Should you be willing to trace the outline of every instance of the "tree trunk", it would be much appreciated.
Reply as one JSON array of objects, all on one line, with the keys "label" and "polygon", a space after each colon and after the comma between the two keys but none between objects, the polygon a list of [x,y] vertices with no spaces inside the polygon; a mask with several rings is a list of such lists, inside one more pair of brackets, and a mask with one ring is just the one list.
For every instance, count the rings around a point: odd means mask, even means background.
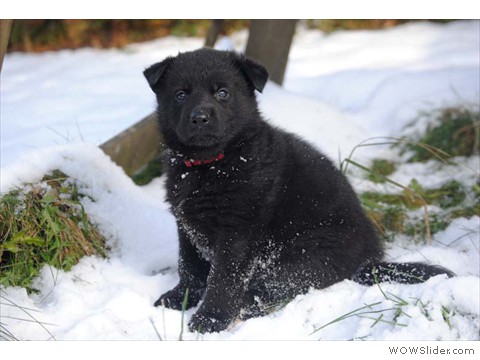
[{"label": "tree trunk", "polygon": [[12,20],[8,19],[1,19],[0,22],[0,73],[1,71],[4,57],[6,53],[12,22]]},{"label": "tree trunk", "polygon": [[224,24],[224,20],[222,19],[213,19],[212,22],[207,34],[204,46],[207,47],[213,48],[223,28]]},{"label": "tree trunk", "polygon": [[295,30],[296,20],[252,20],[251,22],[246,51],[246,56],[251,58],[257,61],[266,67],[270,75],[270,79],[280,85],[283,83],[284,75],[286,68],[289,52]]}]

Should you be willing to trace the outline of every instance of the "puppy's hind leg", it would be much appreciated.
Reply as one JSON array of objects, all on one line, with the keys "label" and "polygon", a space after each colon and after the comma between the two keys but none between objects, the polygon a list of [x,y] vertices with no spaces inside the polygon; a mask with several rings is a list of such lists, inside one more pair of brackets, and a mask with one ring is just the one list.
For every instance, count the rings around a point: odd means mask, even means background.
[{"label": "puppy's hind leg", "polygon": [[368,258],[377,259],[381,256],[381,250],[377,249],[374,242],[369,248],[361,245],[363,239],[354,239],[348,229],[342,226],[318,229],[292,239],[283,247],[278,256],[266,261],[269,265],[253,276],[249,290],[264,304],[281,305],[298,295],[307,293],[311,289],[322,289],[345,279],[351,278],[363,260]]}]

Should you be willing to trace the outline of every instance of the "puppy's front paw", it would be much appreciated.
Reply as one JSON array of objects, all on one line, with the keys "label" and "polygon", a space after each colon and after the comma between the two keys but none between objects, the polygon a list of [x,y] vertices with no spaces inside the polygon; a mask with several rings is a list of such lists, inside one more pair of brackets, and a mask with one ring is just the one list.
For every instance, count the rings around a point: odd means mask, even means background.
[{"label": "puppy's front paw", "polygon": [[[178,310],[182,310],[182,306],[187,293],[187,289],[181,286],[176,286],[175,288],[167,292],[160,297],[154,304],[155,307],[164,306],[170,309]],[[204,289],[189,289],[188,294],[187,300],[186,309],[196,306],[200,300]]]},{"label": "puppy's front paw", "polygon": [[190,331],[193,332],[197,331],[201,333],[206,333],[219,332],[225,330],[231,322],[231,319],[223,318],[218,318],[204,315],[196,313],[198,314],[194,314],[188,324]]}]

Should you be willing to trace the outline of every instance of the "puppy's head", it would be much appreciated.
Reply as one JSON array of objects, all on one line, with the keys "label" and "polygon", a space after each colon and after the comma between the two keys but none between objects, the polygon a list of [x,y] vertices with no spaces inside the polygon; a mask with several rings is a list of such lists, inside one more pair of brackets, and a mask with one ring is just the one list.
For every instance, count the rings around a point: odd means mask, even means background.
[{"label": "puppy's head", "polygon": [[145,69],[144,74],[150,86],[157,96],[158,105],[159,125],[167,144],[170,148],[187,156],[198,158],[208,158],[219,153],[250,123],[258,117],[258,113],[255,90],[262,92],[269,75],[263,66],[237,53],[210,49],[201,49],[191,52],[181,53],[175,57],[170,57]]}]

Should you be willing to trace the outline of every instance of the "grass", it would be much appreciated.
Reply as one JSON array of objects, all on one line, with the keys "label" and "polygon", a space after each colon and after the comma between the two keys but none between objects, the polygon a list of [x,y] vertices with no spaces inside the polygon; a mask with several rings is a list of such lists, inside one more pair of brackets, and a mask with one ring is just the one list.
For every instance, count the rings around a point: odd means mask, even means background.
[{"label": "grass", "polygon": [[[418,242],[423,241],[429,243],[433,234],[446,228],[455,218],[464,217],[480,216],[480,182],[468,187],[459,181],[452,179],[438,187],[430,188],[414,179],[408,184],[400,184],[391,177],[403,160],[394,161],[383,159],[374,159],[368,166],[353,160],[353,154],[358,148],[387,145],[399,152],[399,159],[404,158],[403,162],[424,162],[428,160],[436,160],[440,167],[444,165],[457,165],[457,156],[466,156],[479,155],[480,131],[480,116],[477,110],[461,107],[435,110],[429,113],[422,113],[418,120],[425,117],[429,122],[425,133],[412,135],[408,138],[397,138],[389,137],[368,139],[354,147],[348,157],[341,161],[340,168],[345,174],[350,165],[365,172],[366,179],[374,183],[394,185],[399,191],[366,191],[358,195],[365,210],[380,236],[390,241],[400,234],[408,236],[413,241]],[[435,213],[431,213],[431,209],[435,209]]]},{"label": "grass", "polygon": [[154,320],[153,322],[152,318],[149,318],[149,320],[153,328],[158,339],[158,340],[163,341],[163,339],[160,334],[156,326],[155,325]]},{"label": "grass", "polygon": [[373,182],[382,183],[386,182],[385,177],[392,174],[396,169],[396,164],[392,161],[384,159],[373,159],[371,166],[371,171],[369,175],[368,174],[368,179]]},{"label": "grass", "polygon": [[[3,314],[0,319],[11,319],[34,323],[41,327],[48,337],[48,340],[52,339],[56,340],[53,334],[49,331],[48,326],[55,326],[57,325],[39,321],[33,314],[39,312],[38,310],[25,307],[19,305],[14,302],[5,296],[4,290],[0,288],[0,303],[2,307],[5,306],[17,308],[23,316],[21,317],[15,317],[7,316]],[[0,340],[19,340],[13,333],[9,331],[6,325],[0,321]]]},{"label": "grass", "polygon": [[[368,191],[361,194],[361,198],[364,204],[370,207],[382,207],[378,204],[383,204],[399,206],[404,206],[409,209],[417,209],[421,207],[425,204],[439,206],[442,210],[462,204],[467,195],[467,189],[459,182],[455,180],[449,181],[438,188],[428,189],[424,189],[422,185],[414,178],[406,188],[410,190],[403,189],[402,192],[395,194],[390,193],[370,192]],[[413,191],[418,196],[410,196]]]},{"label": "grass", "polygon": [[63,173],[57,170],[45,176],[38,184],[28,184],[4,194],[0,200],[0,284],[4,286],[20,286],[26,288],[30,292],[35,290],[32,286],[32,281],[39,273],[41,268],[46,265],[67,271],[84,256],[94,254],[106,257],[105,239],[88,217],[80,200],[85,196],[79,192],[75,182],[70,179]]},{"label": "grass", "polygon": [[452,330],[452,325],[450,319],[453,314],[453,311],[452,311],[448,308],[444,306],[441,307],[442,316],[444,320],[447,324],[450,330],[451,328]]},{"label": "grass", "polygon": [[[421,114],[421,117],[426,118],[431,121],[424,134],[416,135],[419,137],[414,141],[426,144],[448,154],[452,157],[459,156],[468,156],[480,154],[480,111],[459,107],[441,109],[428,113]],[[424,162],[434,157],[431,152],[421,147],[415,146],[411,143],[403,143],[400,147],[402,153],[410,153],[409,162]]]},{"label": "grass", "polygon": [[[353,317],[368,319],[372,321],[370,328],[376,327],[375,326],[380,323],[384,323],[393,326],[398,326],[405,327],[409,325],[398,321],[403,316],[410,318],[412,317],[404,311],[404,307],[412,305],[409,302],[389,292],[385,293],[377,282],[377,285],[385,299],[384,300],[365,305],[342,315],[323,325],[315,329],[308,335],[312,335],[329,326]],[[385,304],[387,306],[380,307]]]},{"label": "grass", "polygon": [[[5,287],[12,286],[24,287],[29,292],[35,292],[32,282],[44,265],[67,271],[84,256],[95,254],[105,258],[106,254],[105,239],[88,217],[80,200],[86,196],[79,192],[75,183],[60,171],[56,170],[42,178],[40,182],[33,184],[26,184],[2,195],[0,199],[0,285]],[[23,307],[16,304],[5,296],[4,291],[0,288],[0,302],[2,307],[14,307],[21,311],[22,316],[14,318],[2,314],[3,319],[11,318],[17,320],[35,323],[42,328],[50,339],[55,339],[47,327],[55,325],[38,321],[35,315],[36,310]],[[0,320],[0,340],[17,340],[16,336]]]},{"label": "grass", "polygon": [[[348,312],[315,329],[308,335],[312,335],[327,327],[353,317],[371,320],[370,328],[375,328],[380,322],[394,327],[398,326],[407,328],[408,324],[400,321],[412,318],[407,312],[407,308],[418,308],[423,316],[429,321],[433,321],[432,317],[427,304],[423,303],[420,299],[414,298],[406,300],[388,291],[384,291],[377,279],[374,271],[373,273],[376,285],[383,298],[383,300],[368,304]],[[439,308],[443,319],[450,329],[452,329],[451,317],[456,313],[444,305]],[[370,334],[369,334],[356,339],[366,339]]]},{"label": "grass", "polygon": [[[392,219],[391,215],[396,215],[400,216],[400,208],[394,209],[385,209],[384,200],[377,203],[372,201],[371,197],[385,199],[387,204],[394,202],[398,202],[397,206],[401,203],[408,204],[411,208],[416,204],[423,207],[424,211],[425,235],[425,239],[429,244],[431,241],[431,235],[429,221],[429,214],[427,204],[424,198],[413,189],[407,186],[401,184],[383,175],[377,174],[385,179],[385,181],[394,185],[403,190],[403,194],[400,198],[396,195],[386,194],[378,194],[371,192],[367,192],[360,195],[360,200],[363,200],[362,204],[366,213],[379,233],[383,238],[388,239],[389,237],[385,229],[389,227],[383,220]],[[348,164],[351,164],[365,171],[370,174],[373,172],[371,169],[350,159],[353,153],[353,150],[349,158],[342,161],[340,167],[343,172],[346,172]],[[395,231],[398,231],[402,229],[396,228]],[[398,221],[394,221],[394,223],[398,223]]]},{"label": "grass", "polygon": [[[381,236],[388,240],[393,240],[395,235],[403,234],[417,240],[426,238],[428,233],[432,235],[446,228],[450,222],[459,217],[465,217],[469,218],[475,215],[480,216],[480,206],[477,195],[458,181],[452,180],[437,188],[425,189],[414,179],[408,186],[409,191],[403,191],[396,193],[387,193],[368,191],[360,194],[360,199],[367,214],[374,224]],[[437,213],[428,212],[428,230],[425,217],[419,218],[417,210],[432,205],[436,206],[441,210]],[[412,192],[416,195],[411,197]]]},{"label": "grass", "polygon": [[[368,191],[360,194],[360,199],[367,214],[375,226],[379,234],[386,240],[393,240],[396,235],[403,234],[409,236],[415,241],[428,239],[428,237],[446,228],[450,222],[459,217],[469,218],[476,215],[480,217],[480,205],[477,200],[473,200],[472,192],[457,181],[453,180],[437,188],[424,190],[417,182],[410,183],[407,189],[412,189],[417,196],[412,197],[408,191],[402,191],[398,193],[385,193]],[[425,212],[430,205],[435,205],[441,210],[437,213]],[[417,210],[423,208],[424,215],[420,217]]]},{"label": "grass", "polygon": [[[184,327],[184,318],[185,312],[187,308],[188,300],[189,289],[187,288],[185,292],[184,298],[182,302],[181,317],[181,328],[179,336],[179,341],[182,341],[183,339]],[[198,329],[199,333],[201,329]]]},{"label": "grass", "polygon": [[138,185],[145,185],[151,182],[155,178],[160,176],[164,173],[162,155],[161,155],[150,161],[147,165],[146,165],[144,169],[137,173],[132,176],[132,180]]}]

